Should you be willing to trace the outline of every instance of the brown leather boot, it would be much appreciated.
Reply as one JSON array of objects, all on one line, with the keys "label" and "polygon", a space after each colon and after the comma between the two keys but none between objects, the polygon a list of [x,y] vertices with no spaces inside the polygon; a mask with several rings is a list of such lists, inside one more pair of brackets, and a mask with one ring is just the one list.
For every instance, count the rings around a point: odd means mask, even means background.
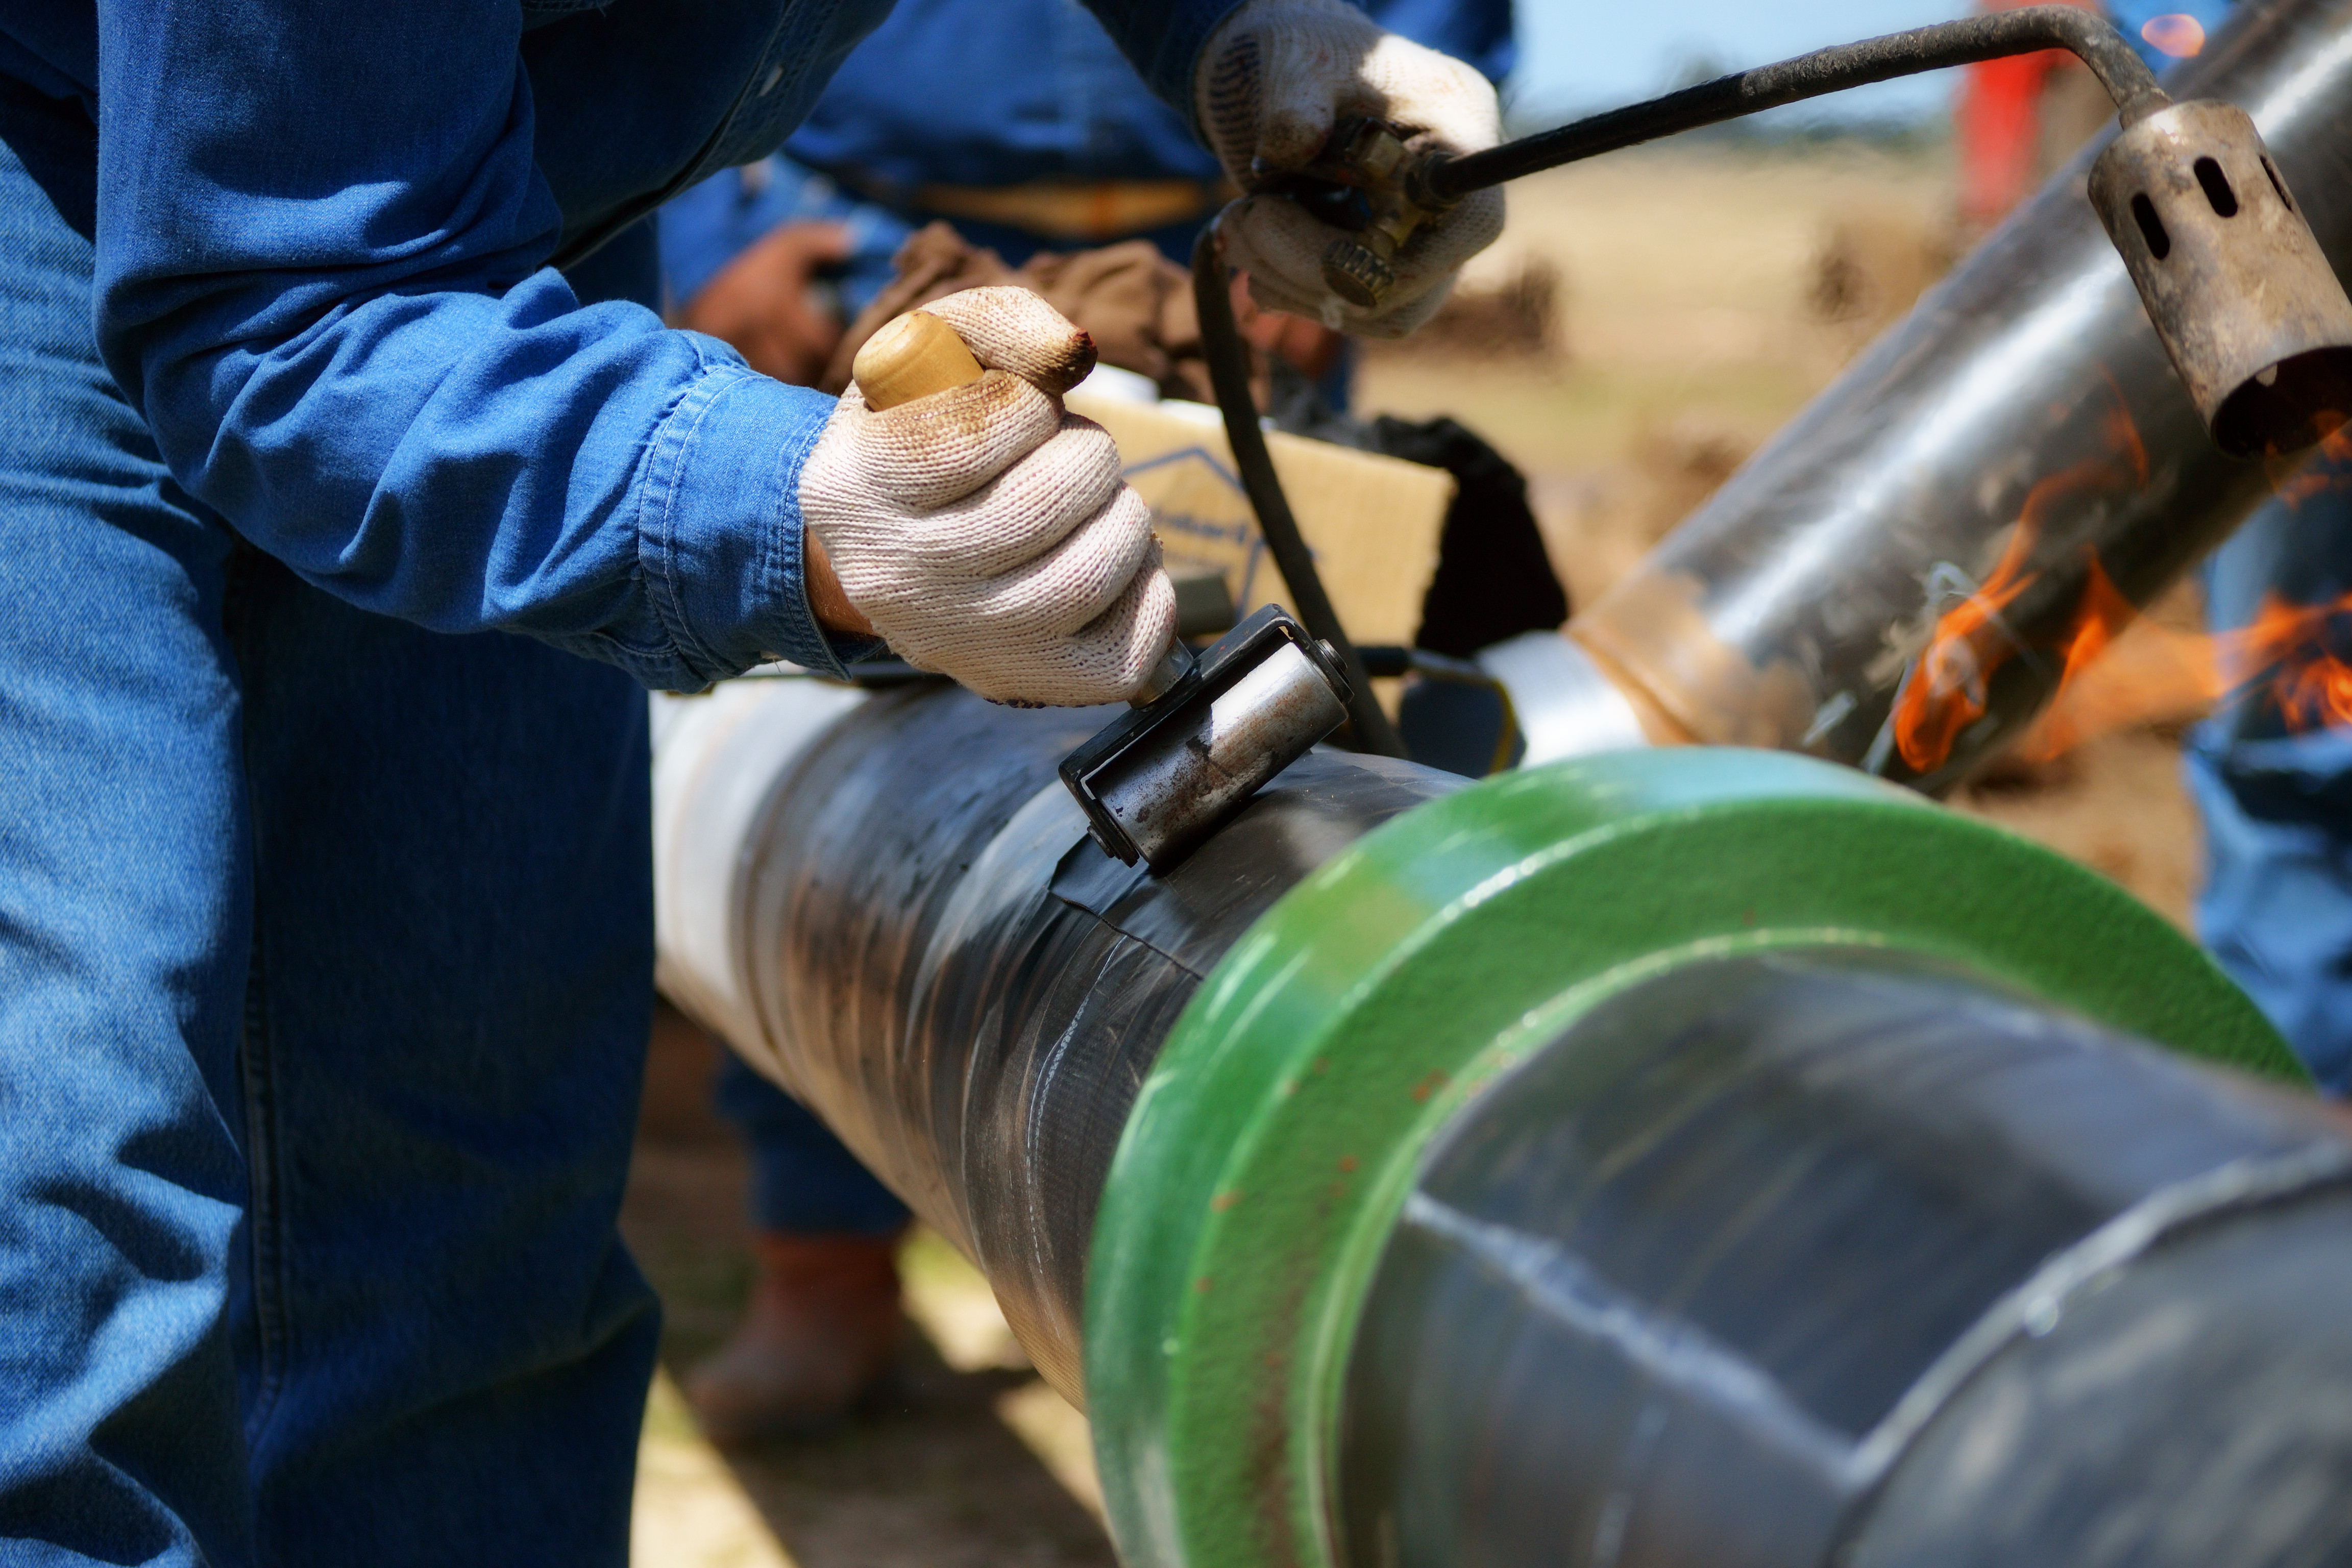
[{"label": "brown leather boot", "polygon": [[736,1444],[821,1428],[845,1416],[888,1371],[901,1327],[900,1284],[895,1259],[899,1237],[815,1236],[754,1233],[757,1272],[743,1318],[727,1342],[688,1377],[684,1392],[713,1443]]}]

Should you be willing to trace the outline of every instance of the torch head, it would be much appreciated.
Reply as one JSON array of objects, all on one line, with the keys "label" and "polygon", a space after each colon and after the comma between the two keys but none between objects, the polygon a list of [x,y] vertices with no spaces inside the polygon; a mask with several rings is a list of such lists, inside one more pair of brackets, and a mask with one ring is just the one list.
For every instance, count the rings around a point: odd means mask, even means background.
[{"label": "torch head", "polygon": [[2089,197],[2124,260],[2156,330],[2217,445],[2239,458],[2294,451],[2312,445],[2352,416],[2352,305],[2248,114],[2226,102],[2200,100],[2171,104],[2128,123],[2092,167]]}]

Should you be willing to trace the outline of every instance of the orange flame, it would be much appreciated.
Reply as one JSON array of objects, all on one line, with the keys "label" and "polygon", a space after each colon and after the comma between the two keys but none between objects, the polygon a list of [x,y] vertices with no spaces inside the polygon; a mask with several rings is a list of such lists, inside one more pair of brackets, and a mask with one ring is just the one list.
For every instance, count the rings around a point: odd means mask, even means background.
[{"label": "orange flame", "polygon": [[[2119,398],[2103,423],[2112,456],[2086,459],[2038,481],[2029,489],[2009,542],[1992,572],[1962,603],[1940,616],[1895,706],[1891,722],[1896,751],[1913,773],[1926,775],[1947,763],[1960,734],[1989,710],[1991,675],[2020,649],[2001,614],[2042,575],[2032,563],[2053,509],[2083,492],[2146,484],[2148,462],[2137,433]],[[2103,603],[2091,614],[2090,595],[2103,586],[2106,595],[2130,611],[2093,555],[2084,612],[2079,610],[2068,637],[2068,667],[2093,659],[2122,623],[2100,633],[2095,646],[2083,647],[2085,625],[2094,620],[2105,627],[2113,609]]]},{"label": "orange flame", "polygon": [[[2112,647],[2138,618],[2138,609],[2116,588],[2094,551],[2086,551],[2086,580],[2074,626],[2065,644],[2063,666],[2056,691],[2061,695],[2075,689],[2082,675]],[[2053,699],[2051,708],[2020,744],[2019,752],[2026,761],[2046,761],[2088,740],[2092,718],[2082,702],[2067,703]]]},{"label": "orange flame", "polygon": [[[2190,635],[2144,619],[2116,586],[2095,551],[2084,550],[2082,590],[2063,637],[2030,650],[2059,659],[2061,673],[2052,704],[2017,747],[2023,761],[2046,761],[2103,733],[2136,723],[2188,720],[2263,688],[2289,732],[2352,723],[2352,664],[2329,650],[2332,633],[2352,643],[2352,592],[2323,605],[2295,605],[2274,594],[2265,598],[2249,626],[2216,635]],[[1947,764],[1961,734],[1989,710],[1990,678],[2002,664],[2026,648],[2001,616],[2044,573],[2032,564],[2050,519],[2060,505],[2082,493],[2146,485],[2147,457],[2118,395],[2104,428],[2112,457],[2086,459],[2032,487],[1996,568],[1965,601],[1941,615],[1897,698],[1891,721],[1895,749],[1916,774],[1927,774]],[[2352,425],[2333,421],[2316,453],[2273,458],[2273,489],[2292,508],[2325,493],[2352,489]],[[2130,655],[2101,662],[2121,642]]]},{"label": "orange flame", "polygon": [[2274,456],[2268,460],[2273,491],[2293,510],[2314,497],[2352,488],[2352,427],[2331,414],[2322,414],[2321,422],[2334,426],[2319,443],[2315,454],[2297,453],[2288,459]]},{"label": "orange flame", "polygon": [[[2258,691],[2265,691],[2289,733],[2352,723],[2352,667],[2326,647],[2331,634],[2352,630],[2341,618],[2352,616],[2352,593],[2330,602],[2302,606],[2274,595],[2266,596],[2249,626],[2220,634],[2191,635],[2143,619],[2130,626],[2127,638],[2110,639],[2078,627],[2075,645],[2088,655],[2090,642],[2122,641],[2113,659],[2084,677],[2088,659],[2071,659],[2054,701],[2017,748],[2025,762],[2044,762],[2102,734],[2135,724],[2184,721]],[[2113,616],[2112,605],[2098,618]]]},{"label": "orange flame", "polygon": [[2157,16],[2141,27],[2141,37],[2161,53],[2174,58],[2191,58],[2200,53],[2206,40],[2206,33],[2200,22],[2192,15],[2175,13]]},{"label": "orange flame", "polygon": [[2230,683],[2231,695],[2250,690],[2268,678],[2270,695],[2291,732],[2352,721],[2352,668],[2321,645],[2336,617],[2352,612],[2352,593],[2329,603],[2311,605],[2294,605],[2275,595],[2267,595],[2249,626],[2215,637],[2217,674]]}]

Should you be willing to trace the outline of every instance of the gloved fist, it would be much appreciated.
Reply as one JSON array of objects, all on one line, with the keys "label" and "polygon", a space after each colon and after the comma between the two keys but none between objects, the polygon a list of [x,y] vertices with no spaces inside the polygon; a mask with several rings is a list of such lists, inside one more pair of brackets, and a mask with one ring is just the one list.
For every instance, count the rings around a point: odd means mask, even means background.
[{"label": "gloved fist", "polygon": [[1102,427],[1063,410],[1060,396],[1094,367],[1092,341],[1038,297],[1018,287],[966,289],[922,307],[952,326],[987,372],[980,381],[876,412],[854,385],[845,393],[801,473],[800,504],[847,597],[907,662],[951,677],[991,700],[1033,706],[1084,705],[1119,700],[1138,689],[1175,636],[1175,603],[1142,499],[1122,481],[1118,449]]},{"label": "gloved fist", "polygon": [[[1264,170],[1296,170],[1314,161],[1340,117],[1369,114],[1410,131],[1410,151],[1434,145],[1458,154],[1483,150],[1500,140],[1499,107],[1494,89],[1473,67],[1383,30],[1343,0],[1248,0],[1213,33],[1195,71],[1196,116],[1223,167],[1246,194],[1264,184]],[[1394,262],[1395,282],[1377,307],[1364,309],[1338,299],[1322,281],[1322,258],[1342,233],[1279,195],[1246,195],[1222,219],[1227,265],[1248,272],[1256,303],[1370,337],[1401,337],[1435,313],[1463,263],[1498,237],[1505,218],[1502,194],[1492,189],[1474,194],[1412,236]]]}]

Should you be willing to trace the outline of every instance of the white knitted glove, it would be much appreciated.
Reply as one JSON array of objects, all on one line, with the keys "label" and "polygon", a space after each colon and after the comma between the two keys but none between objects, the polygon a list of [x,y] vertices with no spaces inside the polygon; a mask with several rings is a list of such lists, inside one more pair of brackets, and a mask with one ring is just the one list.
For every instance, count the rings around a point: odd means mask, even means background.
[{"label": "white knitted glove", "polygon": [[1095,364],[1092,340],[1035,295],[1017,287],[970,289],[923,306],[959,332],[987,372],[980,381],[877,413],[850,387],[802,469],[802,515],[822,542],[847,597],[907,662],[950,676],[990,700],[1025,706],[1077,706],[1121,700],[1139,688],[1175,637],[1175,603],[1143,500],[1123,482],[1118,448],[1101,426],[1063,410],[1060,397]]},{"label": "white knitted glove", "polygon": [[[1254,165],[1293,170],[1315,160],[1339,118],[1361,114],[1385,119],[1414,133],[1407,147],[1440,146],[1457,153],[1484,150],[1500,141],[1499,106],[1493,87],[1473,67],[1383,30],[1344,0],[1248,0],[1213,33],[1195,69],[1194,101],[1199,122],[1225,169],[1246,194],[1264,182]],[[1395,262],[1396,282],[1378,310],[1362,310],[1333,296],[1321,280],[1321,258],[1341,233],[1281,196],[1246,195],[1222,218],[1227,265],[1249,272],[1253,297],[1263,307],[1317,319],[1330,327],[1373,337],[1402,337],[1435,312],[1463,264],[1499,236],[1505,216],[1502,193],[1494,188],[1472,195],[1409,240]]]}]

